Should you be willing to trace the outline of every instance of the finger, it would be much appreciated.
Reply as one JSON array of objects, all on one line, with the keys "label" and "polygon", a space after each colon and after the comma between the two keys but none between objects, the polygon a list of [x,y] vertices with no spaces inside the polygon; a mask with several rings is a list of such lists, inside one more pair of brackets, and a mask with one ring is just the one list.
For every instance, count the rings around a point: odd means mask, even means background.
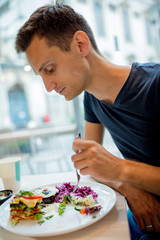
[{"label": "finger", "polygon": [[150,225],[146,225],[145,227],[146,231],[151,232],[153,232],[153,225],[151,223]]},{"label": "finger", "polygon": [[154,215],[152,220],[153,226],[153,230],[156,232],[160,232],[160,223],[159,218],[157,213],[156,215]]},{"label": "finger", "polygon": [[81,160],[74,163],[74,166],[75,168],[80,170],[84,168],[89,167],[89,165],[85,159],[83,160]]},{"label": "finger", "polygon": [[139,228],[139,229],[144,230],[145,229],[145,225],[143,219],[144,218],[138,218],[140,219],[135,219]]},{"label": "finger", "polygon": [[86,167],[80,170],[80,174],[85,175],[90,175],[89,169],[90,168]]},{"label": "finger", "polygon": [[153,222],[152,221],[148,216],[147,214],[144,218],[145,229],[149,232],[153,232]]},{"label": "finger", "polygon": [[[79,139],[76,137],[75,141],[73,143],[72,148],[74,152],[79,152],[77,151],[83,150],[87,148],[87,146],[85,142],[87,142],[85,140]],[[83,144],[80,142],[84,142]]]},{"label": "finger", "polygon": [[94,141],[80,139],[76,139],[73,143],[73,146],[72,147],[74,152],[76,152],[80,150],[84,150],[93,145],[94,143]]},{"label": "finger", "polygon": [[82,160],[86,158],[86,155],[85,150],[82,152],[77,152],[77,153],[72,155],[71,158],[72,162],[76,162]]}]

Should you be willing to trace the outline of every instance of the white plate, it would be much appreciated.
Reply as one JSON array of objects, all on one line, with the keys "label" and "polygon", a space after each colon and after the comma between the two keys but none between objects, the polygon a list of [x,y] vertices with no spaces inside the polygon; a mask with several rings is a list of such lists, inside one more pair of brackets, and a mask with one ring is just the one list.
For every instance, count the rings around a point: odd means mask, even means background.
[{"label": "white plate", "polygon": [[[44,217],[48,215],[54,215],[52,219],[46,220],[41,226],[35,221],[25,220],[21,222],[17,225],[13,227],[9,219],[9,204],[12,199],[9,199],[1,205],[0,210],[0,226],[13,233],[21,235],[35,237],[50,236],[59,235],[75,231],[81,229],[90,225],[96,222],[105,216],[112,209],[115,204],[116,200],[116,195],[114,191],[110,188],[104,185],[97,183],[83,182],[78,185],[81,186],[90,186],[98,195],[98,203],[103,207],[100,211],[96,216],[96,218],[94,218],[90,215],[81,214],[73,208],[73,206],[68,205],[66,208],[64,213],[60,216],[53,210],[48,214],[44,215]],[[63,183],[58,183],[56,184],[52,184],[52,186],[59,186]],[[72,182],[71,184],[77,184]]]}]

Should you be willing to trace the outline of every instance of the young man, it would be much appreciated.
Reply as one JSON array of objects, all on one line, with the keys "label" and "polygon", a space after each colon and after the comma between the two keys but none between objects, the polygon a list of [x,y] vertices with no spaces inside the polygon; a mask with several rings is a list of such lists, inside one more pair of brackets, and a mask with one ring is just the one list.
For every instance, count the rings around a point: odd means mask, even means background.
[{"label": "young man", "polygon": [[[160,232],[160,203],[157,195],[160,189],[158,182],[160,182],[160,168],[159,154],[157,140],[159,136],[160,104],[160,65],[152,63],[144,64],[133,63],[132,67],[127,66],[121,67],[110,63],[100,54],[91,30],[83,17],[74,11],[71,7],[57,3],[56,5],[50,5],[42,7],[36,10],[18,32],[16,42],[16,48],[17,52],[25,52],[29,63],[35,73],[41,76],[48,92],[53,90],[64,96],[66,100],[71,100],[80,94],[85,91],[84,103],[85,109],[85,140],[80,139],[76,139],[73,144],[74,152],[80,149],[83,151],[72,156],[75,168],[80,169],[81,174],[89,174],[101,182],[105,183],[119,191],[124,195],[133,214],[129,214],[131,223],[130,227],[132,239],[139,239],[147,233],[156,232]],[[117,146],[126,160],[119,159],[111,154],[102,146],[103,132],[104,126],[109,130]]]}]

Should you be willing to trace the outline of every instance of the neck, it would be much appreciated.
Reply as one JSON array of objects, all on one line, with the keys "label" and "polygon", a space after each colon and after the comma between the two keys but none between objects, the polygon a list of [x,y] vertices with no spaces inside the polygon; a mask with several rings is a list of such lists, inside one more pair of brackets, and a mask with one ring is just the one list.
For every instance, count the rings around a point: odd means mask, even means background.
[{"label": "neck", "polygon": [[90,80],[88,85],[86,89],[86,91],[90,92],[93,95],[100,100],[113,104],[118,94],[125,82],[128,76],[130,71],[130,67],[126,66],[118,66],[113,64],[109,62],[101,56],[94,52],[92,52],[88,58],[88,59],[90,66]]}]

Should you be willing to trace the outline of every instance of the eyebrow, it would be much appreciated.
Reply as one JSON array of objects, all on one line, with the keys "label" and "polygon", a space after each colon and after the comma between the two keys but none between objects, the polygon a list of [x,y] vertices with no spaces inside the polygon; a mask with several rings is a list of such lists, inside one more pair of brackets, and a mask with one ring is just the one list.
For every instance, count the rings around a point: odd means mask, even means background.
[{"label": "eyebrow", "polygon": [[43,64],[41,66],[38,71],[38,73],[41,73],[43,69],[49,62],[48,60],[47,62],[46,62]]}]

